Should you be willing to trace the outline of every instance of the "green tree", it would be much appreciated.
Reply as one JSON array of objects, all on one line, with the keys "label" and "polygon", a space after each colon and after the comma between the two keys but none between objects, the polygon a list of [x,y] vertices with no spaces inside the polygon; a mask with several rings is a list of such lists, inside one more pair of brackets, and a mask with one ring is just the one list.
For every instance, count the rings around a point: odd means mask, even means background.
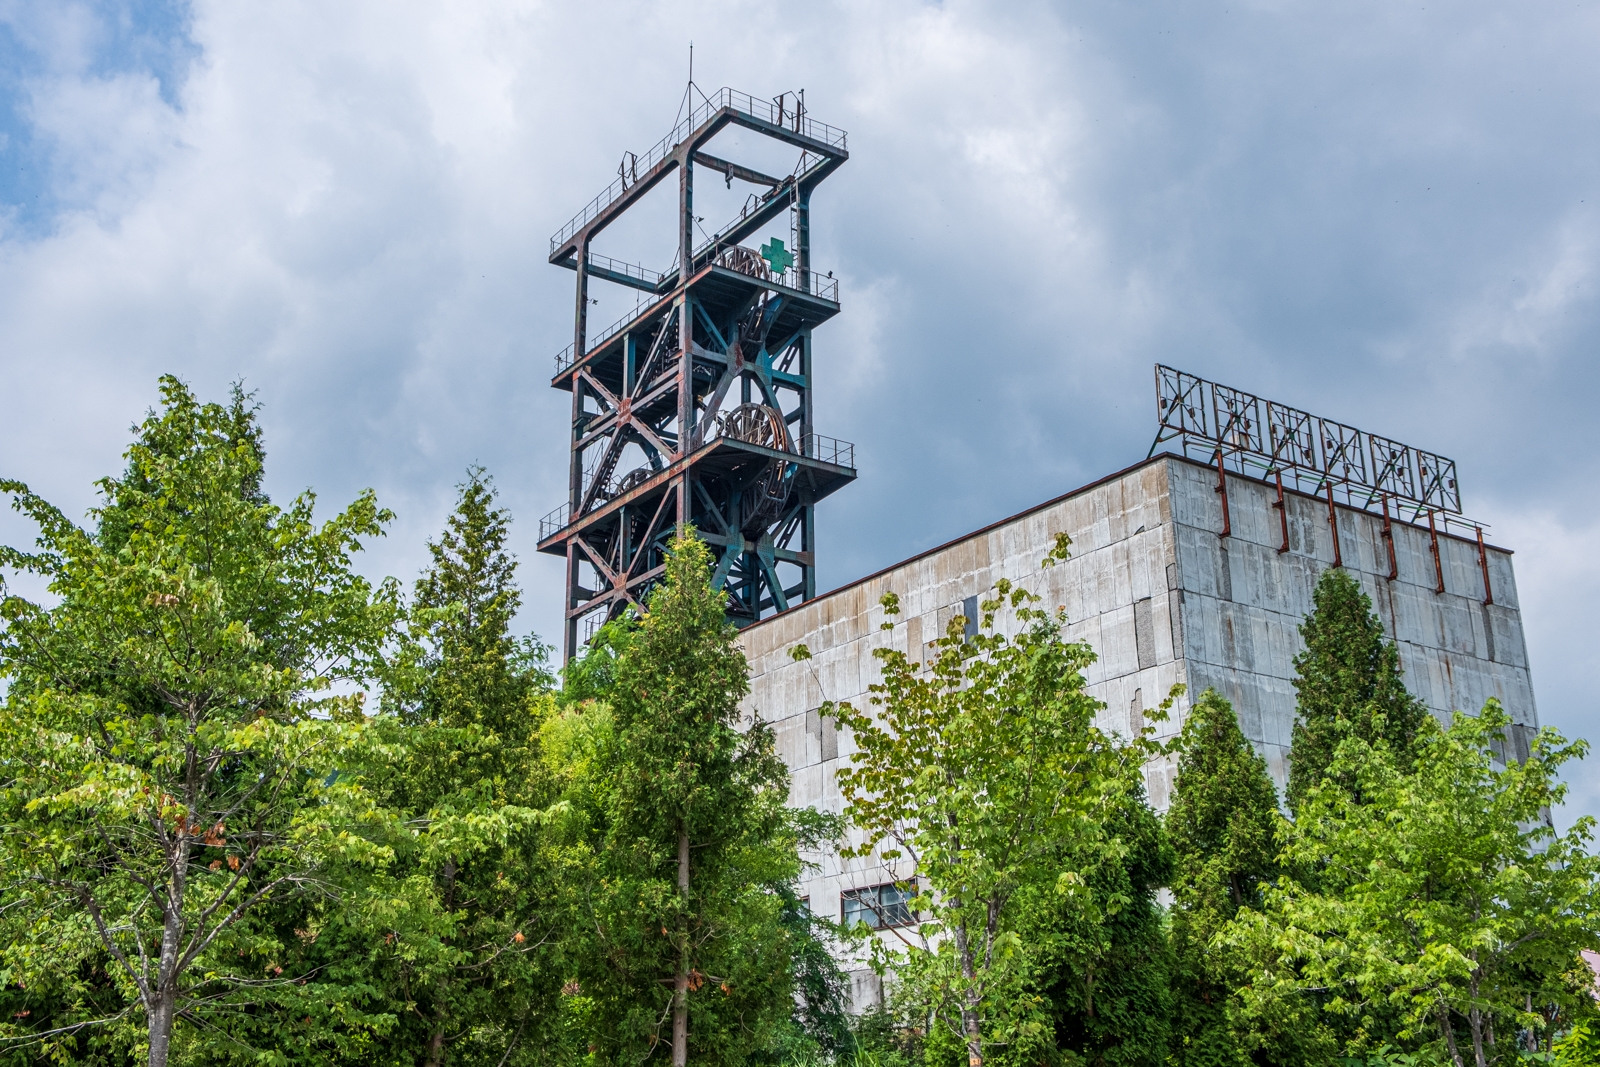
[{"label": "green tree", "polygon": [[561,703],[570,705],[588,701],[608,701],[616,682],[617,661],[635,633],[634,620],[625,616],[608,621],[600,627],[581,651],[564,665],[562,673]]},{"label": "green tree", "polygon": [[563,869],[546,845],[541,828],[552,819],[553,786],[538,752],[539,725],[552,708],[546,650],[535,638],[515,639],[511,627],[520,603],[515,560],[506,549],[510,516],[496,505],[492,481],[476,467],[458,489],[458,502],[440,539],[428,543],[432,563],[415,587],[409,641],[387,681],[385,735],[402,758],[368,767],[367,779],[376,795],[407,818],[411,833],[397,843],[398,894],[408,900],[409,914],[384,918],[410,927],[404,936],[392,929],[365,938],[375,971],[388,983],[398,1021],[390,1046],[419,1051],[429,1067],[445,1060],[510,1064],[540,1056],[550,1040],[561,976],[559,958],[567,901]]},{"label": "green tree", "polygon": [[368,492],[321,527],[313,523],[314,495],[304,492],[286,511],[271,504],[261,490],[263,453],[249,400],[236,387],[230,405],[203,404],[170,376],[160,382],[164,409],[139,426],[123,478],[102,480],[96,529],[81,529],[18,481],[0,485],[40,529],[35,553],[0,547],[0,564],[47,580],[52,606],[8,594],[0,604],[0,668],[9,684],[0,723],[5,778],[0,793],[0,889],[7,912],[31,917],[9,927],[3,962],[11,980],[42,989],[102,964],[117,992],[79,1001],[113,1009],[107,1017],[15,1015],[4,1023],[6,1038],[44,1043],[48,1055],[70,1056],[85,1028],[132,1020],[152,1066],[166,1065],[178,1019],[196,1025],[292,990],[300,977],[274,964],[281,948],[256,919],[290,897],[328,892],[327,869],[338,863],[383,863],[383,850],[370,843],[383,815],[342,768],[358,758],[366,737],[359,692],[338,693],[334,686],[358,687],[368,678],[399,613],[394,586],[375,588],[351,570],[351,556],[390,519]]},{"label": "green tree", "polygon": [[[1425,706],[1405,690],[1396,644],[1385,638],[1382,624],[1356,579],[1340,568],[1324,571],[1314,592],[1314,609],[1300,629],[1306,648],[1294,658],[1297,719],[1293,730],[1286,798],[1290,810],[1296,813],[1306,794],[1330,772],[1336,749],[1343,738],[1353,736],[1370,744],[1382,739],[1398,761],[1407,760],[1428,713]],[[1353,772],[1339,779],[1346,789],[1359,788]]]},{"label": "green tree", "polygon": [[[1412,759],[1399,760],[1383,741],[1350,736],[1339,742],[1330,779],[1307,792],[1282,859],[1328,869],[1334,889],[1318,891],[1285,879],[1267,892],[1261,910],[1242,909],[1226,936],[1261,963],[1244,993],[1246,1000],[1322,998],[1326,1013],[1352,1021],[1346,1051],[1361,1056],[1392,1042],[1416,1044],[1462,1067],[1468,1058],[1478,1067],[1515,1052],[1518,1031],[1545,1036],[1588,997],[1571,979],[1580,949],[1600,946],[1600,860],[1588,852],[1595,820],[1586,816],[1558,835],[1547,814],[1566,794],[1557,770],[1586,751],[1583,742],[1568,744],[1549,727],[1540,732],[1527,762],[1496,768],[1495,750],[1510,719],[1492,699],[1478,716],[1456,713],[1448,731],[1425,719]],[[1355,780],[1360,802],[1337,783]]]},{"label": "green tree", "polygon": [[[982,606],[977,635],[969,636],[959,615],[933,644],[934,658],[925,668],[892,646],[875,649],[883,679],[870,687],[874,715],[845,704],[826,704],[822,709],[852,731],[856,750],[837,778],[852,823],[864,833],[859,843],[842,854],[907,864],[904,883],[915,890],[914,909],[930,917],[895,965],[904,996],[919,999],[942,1034],[957,1040],[972,1067],[981,1067],[989,1044],[1012,1051],[1048,1040],[1042,1000],[1031,989],[1034,946],[1022,940],[1018,892],[1040,886],[1080,900],[1082,908],[1101,908],[1080,869],[1062,869],[1063,859],[1089,867],[1121,847],[1110,824],[1139,772],[1149,746],[1142,740],[1124,747],[1094,727],[1101,704],[1086,692],[1083,671],[1095,658],[1090,647],[1062,639],[1065,617],[1035,607],[1038,597],[1003,580]],[[889,630],[900,608],[892,592],[882,599]],[[1008,608],[1017,632],[1007,637],[995,616]],[[1066,556],[1068,541],[1062,534],[1045,565]]]},{"label": "green tree", "polygon": [[1289,1064],[1318,1056],[1318,1020],[1299,1011],[1266,1017],[1247,1017],[1233,991],[1248,980],[1244,961],[1217,940],[1241,908],[1260,908],[1264,890],[1277,879],[1278,798],[1264,761],[1240,730],[1232,704],[1210,688],[1190,708],[1177,744],[1181,753],[1176,785],[1165,820],[1176,858],[1170,933],[1175,958],[1173,1060],[1179,1067],[1231,1067],[1240,1063]]},{"label": "green tree", "polygon": [[1119,847],[1097,848],[1078,862],[1065,855],[1060,866],[1081,872],[1087,893],[1067,895],[1048,887],[1035,894],[1043,921],[1024,919],[1023,938],[1038,943],[1036,984],[1049,1008],[1057,1047],[1096,1067],[1159,1067],[1167,1062],[1173,1018],[1172,957],[1156,892],[1172,879],[1172,852],[1159,820],[1146,802],[1142,781],[1132,779],[1106,827]]},{"label": "green tree", "polygon": [[[741,1063],[750,1052],[771,1046],[793,1009],[793,939],[783,920],[783,898],[775,889],[793,882],[800,872],[799,847],[814,840],[822,821],[786,811],[787,770],[774,752],[772,731],[757,719],[741,732],[739,703],[748,691],[748,667],[725,615],[725,595],[711,584],[708,551],[690,530],[673,539],[662,583],[650,594],[647,610],[616,660],[608,727],[595,723],[589,735],[608,739],[609,751],[597,752],[601,780],[581,785],[577,792],[599,805],[590,816],[594,861],[586,927],[593,931],[580,985],[596,1024],[590,1039],[604,1062],[642,1062],[660,1047],[666,1026],[673,1063]],[[573,713],[580,720],[600,712],[590,709]]]}]

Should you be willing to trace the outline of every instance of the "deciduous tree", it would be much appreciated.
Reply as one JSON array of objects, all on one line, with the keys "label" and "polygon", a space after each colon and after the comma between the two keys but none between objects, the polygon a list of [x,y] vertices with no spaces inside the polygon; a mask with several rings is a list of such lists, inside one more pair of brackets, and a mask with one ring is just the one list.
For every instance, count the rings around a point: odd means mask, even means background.
[{"label": "deciduous tree", "polygon": [[[1358,1055],[1392,1042],[1419,1044],[1458,1066],[1484,1067],[1527,1037],[1544,1036],[1589,993],[1571,982],[1579,950],[1600,945],[1600,859],[1589,853],[1594,819],[1583,816],[1564,834],[1551,828],[1548,812],[1565,796],[1557,771],[1587,749],[1582,742],[1568,744],[1549,727],[1540,732],[1527,762],[1499,767],[1495,753],[1510,719],[1492,699],[1478,716],[1456,713],[1448,730],[1425,719],[1411,758],[1398,758],[1381,737],[1372,743],[1355,733],[1340,740],[1328,780],[1307,791],[1283,859],[1329,870],[1328,886],[1317,891],[1285,879],[1267,892],[1261,910],[1242,909],[1227,937],[1262,963],[1243,995],[1249,1000],[1322,996],[1326,1011],[1355,1022],[1347,1050]],[[1397,1033],[1380,1029],[1390,1019],[1398,1019]],[[1342,786],[1355,781],[1360,800]]]},{"label": "deciduous tree", "polygon": [[177,1021],[196,1023],[243,1007],[302,978],[274,964],[275,947],[250,920],[290,896],[327,892],[329,864],[384,860],[369,831],[383,819],[358,784],[342,775],[365,741],[360,692],[399,612],[394,586],[375,588],[351,569],[351,556],[390,519],[369,492],[319,527],[309,491],[281,510],[261,492],[263,452],[248,398],[236,389],[230,405],[200,404],[182,382],[162,378],[163,410],[140,425],[124,477],[103,479],[93,527],[81,528],[18,481],[0,485],[39,527],[37,552],[0,548],[0,564],[47,580],[52,600],[42,605],[11,594],[1,604],[0,669],[10,683],[0,720],[5,782],[0,792],[0,889],[10,915],[25,909],[32,921],[11,927],[4,963],[24,983],[73,972],[100,953],[125,1005],[109,1018],[12,1019],[6,1036],[48,1042],[120,1018],[137,1018],[152,1066],[166,1065]]},{"label": "deciduous tree", "polygon": [[[925,666],[891,645],[875,650],[883,679],[870,687],[872,712],[841,703],[822,706],[854,735],[850,767],[837,772],[849,819],[864,835],[846,856],[872,856],[900,866],[904,883],[916,891],[912,907],[928,917],[897,963],[897,980],[963,1048],[971,1067],[984,1064],[987,1046],[1037,1040],[1043,1001],[1031,990],[1030,947],[1019,934],[1018,892],[1040,885],[1103,909],[1086,883],[1084,869],[1120,849],[1110,822],[1138,776],[1149,747],[1144,741],[1124,746],[1093,723],[1102,705],[1086,692],[1083,672],[1095,658],[1088,646],[1063,639],[1064,613],[1040,609],[1036,595],[1002,580],[982,606],[976,635],[967,635],[967,620],[955,616],[946,632],[931,643],[932,657]],[[892,593],[884,596],[885,628],[892,630],[899,601]],[[1066,556],[1068,541],[1062,534],[1047,564]]]}]

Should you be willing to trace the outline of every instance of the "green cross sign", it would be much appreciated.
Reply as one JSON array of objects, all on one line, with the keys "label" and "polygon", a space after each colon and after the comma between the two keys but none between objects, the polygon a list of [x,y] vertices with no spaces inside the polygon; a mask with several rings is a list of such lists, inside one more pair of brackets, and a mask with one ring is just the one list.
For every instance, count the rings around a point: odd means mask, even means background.
[{"label": "green cross sign", "polygon": [[769,264],[772,270],[780,275],[785,274],[795,261],[794,254],[785,248],[784,242],[780,239],[773,237],[768,244],[759,249],[760,254]]}]

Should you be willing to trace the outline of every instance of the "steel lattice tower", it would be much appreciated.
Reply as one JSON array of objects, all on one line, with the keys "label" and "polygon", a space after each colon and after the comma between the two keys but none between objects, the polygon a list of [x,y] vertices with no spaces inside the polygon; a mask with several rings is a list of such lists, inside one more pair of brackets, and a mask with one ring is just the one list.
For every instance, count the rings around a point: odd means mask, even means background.
[{"label": "steel lattice tower", "polygon": [[[577,271],[574,341],[557,359],[553,387],[572,392],[569,500],[541,522],[539,551],[563,555],[567,560],[564,653],[569,659],[593,627],[641,601],[662,572],[665,545],[678,526],[692,524],[718,557],[714,579],[728,594],[728,617],[741,626],[815,596],[815,503],[855,478],[853,445],[814,433],[812,396],[812,330],[839,311],[836,280],[811,271],[809,204],[814,188],[848,158],[845,132],[810,119],[799,94],[785,94],[767,102],[725,88],[707,98],[644,158],[626,155],[617,180],[551,239],[550,262]],[[596,237],[675,170],[678,180],[676,264],[663,274],[596,254],[590,248]],[[758,187],[736,220],[696,243],[693,179],[697,166]],[[799,150],[798,162],[788,176],[776,177],[706,153],[702,147],[732,124]],[[591,277],[640,290],[648,299],[632,314],[590,339],[586,321]],[[785,212],[790,213],[792,251],[776,237],[758,250],[741,244]]]}]

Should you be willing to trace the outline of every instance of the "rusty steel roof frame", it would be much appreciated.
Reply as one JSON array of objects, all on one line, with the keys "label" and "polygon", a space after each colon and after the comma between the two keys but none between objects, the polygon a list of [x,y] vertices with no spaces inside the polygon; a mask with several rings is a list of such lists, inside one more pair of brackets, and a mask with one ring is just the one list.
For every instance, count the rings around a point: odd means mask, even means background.
[{"label": "rusty steel roof frame", "polygon": [[[577,272],[573,342],[557,356],[553,386],[573,393],[568,501],[541,521],[538,551],[566,556],[565,656],[571,658],[597,625],[641,604],[663,572],[665,546],[675,530],[692,524],[717,555],[714,581],[727,592],[729,618],[742,626],[816,596],[814,504],[856,477],[853,445],[817,434],[812,423],[812,330],[839,311],[837,282],[811,270],[810,199],[815,187],[848,158],[845,132],[809,118],[802,93],[786,93],[767,101],[725,88],[709,96],[643,157],[626,154],[617,179],[551,238],[549,261]],[[678,177],[677,261],[665,272],[616,261],[590,250],[596,237],[675,171]],[[693,182],[697,167],[759,187],[738,217],[703,241],[695,241]],[[703,151],[705,144],[732,124],[798,149],[799,159],[790,175],[777,177]],[[591,340],[586,319],[591,277],[649,294],[640,306]],[[791,213],[792,253],[776,241],[760,253],[741,244],[786,211]],[[630,451],[640,453],[640,465],[624,472],[621,459]]]},{"label": "rusty steel roof frame", "polygon": [[1242,474],[1252,469],[1268,478],[1281,477],[1290,487],[1319,496],[1334,493],[1349,505],[1376,513],[1391,505],[1408,521],[1426,523],[1430,514],[1441,524],[1478,532],[1485,524],[1463,518],[1454,460],[1288,406],[1157,363],[1155,373],[1159,429],[1149,454],[1164,442],[1177,440],[1185,455],[1216,465],[1231,465]]}]

